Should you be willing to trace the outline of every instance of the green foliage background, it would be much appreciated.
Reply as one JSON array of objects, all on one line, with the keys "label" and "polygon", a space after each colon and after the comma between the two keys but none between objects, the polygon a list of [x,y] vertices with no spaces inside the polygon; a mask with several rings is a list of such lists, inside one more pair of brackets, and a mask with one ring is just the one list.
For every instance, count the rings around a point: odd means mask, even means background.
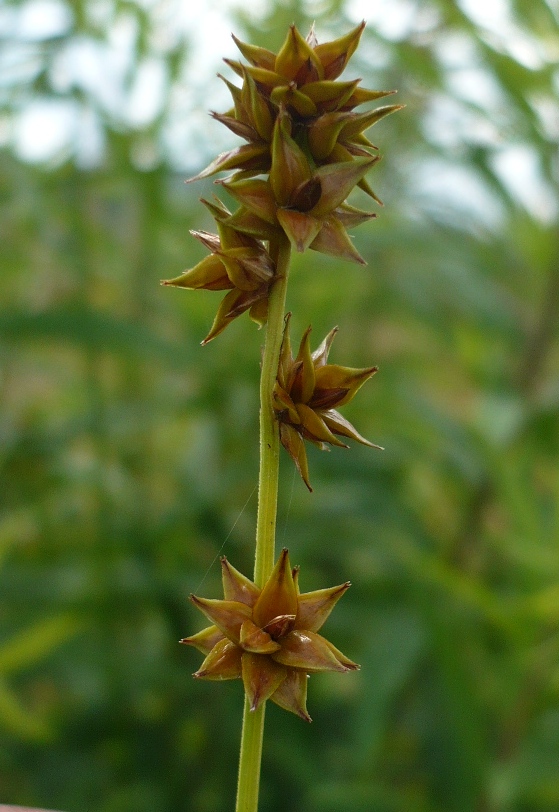
[{"label": "green foliage background", "polygon": [[[406,110],[382,122],[374,135],[384,157],[371,179],[387,208],[354,235],[368,268],[350,266],[310,252],[295,261],[288,301],[296,336],[312,321],[316,343],[335,323],[340,325],[331,360],[357,367],[377,362],[381,371],[344,412],[364,435],[386,447],[383,453],[361,448],[310,453],[312,496],[283,459],[278,543],[289,547],[305,590],[352,580],[353,586],[328,623],[327,635],[363,667],[359,674],[314,676],[309,687],[310,727],[273,706],[268,708],[261,809],[265,812],[548,812],[559,809],[559,198],[557,184],[559,9],[556,0],[510,0],[510,16],[539,57],[528,59],[510,41],[474,21],[456,0],[408,0],[397,5],[406,23],[397,34],[369,25],[351,68],[367,87],[397,88]],[[233,809],[242,700],[240,683],[204,684],[190,679],[200,657],[176,642],[204,624],[188,604],[187,594],[219,595],[219,552],[250,573],[256,505],[259,348],[263,337],[244,316],[208,347],[200,348],[220,295],[161,289],[157,282],[193,265],[204,253],[187,231],[212,225],[196,198],[215,189],[210,182],[188,188],[160,137],[191,53],[187,36],[160,52],[168,76],[160,113],[146,126],[126,125],[75,84],[62,91],[51,78],[55,57],[70,41],[105,41],[124,14],[137,22],[134,73],[150,53],[157,4],[109,1],[104,25],[92,23],[94,1],[76,0],[66,34],[19,44],[18,57],[5,73],[1,91],[2,121],[9,128],[27,100],[68,98],[96,115],[104,136],[103,162],[85,167],[71,150],[44,164],[25,163],[7,142],[0,165],[0,352],[2,401],[0,467],[0,801],[77,812],[226,812]],[[276,49],[293,20],[305,31],[315,17],[321,39],[350,28],[343,1],[301,4],[286,0],[270,5],[260,21],[239,14],[235,27],[241,37]],[[532,163],[541,207],[528,186],[518,191],[516,164],[504,175],[495,156],[510,146]],[[461,93],[457,68],[441,55],[457,46],[471,55],[474,93]],[[198,168],[215,154],[216,122],[208,121]],[[1,11],[7,21],[30,3],[8,1]],[[211,108],[214,79],[199,106]],[[149,147],[152,163],[137,159]],[[493,100],[481,93],[490,80]]]}]

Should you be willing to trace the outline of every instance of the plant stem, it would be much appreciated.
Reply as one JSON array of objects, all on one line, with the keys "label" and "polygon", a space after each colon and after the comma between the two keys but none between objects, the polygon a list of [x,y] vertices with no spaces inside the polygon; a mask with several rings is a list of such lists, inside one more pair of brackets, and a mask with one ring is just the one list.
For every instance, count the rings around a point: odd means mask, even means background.
[{"label": "plant stem", "polygon": [[272,395],[276,379],[283,333],[285,304],[290,255],[290,245],[287,239],[283,236],[270,245],[270,253],[276,264],[277,279],[270,293],[267,330],[262,363],[260,386],[260,464],[254,581],[261,588],[272,572],[275,559],[275,535],[277,504],[279,461],[279,436],[278,423],[273,409]]},{"label": "plant stem", "polygon": [[265,702],[255,711],[250,710],[248,700],[245,695],[240,753],[237,793],[236,812],[257,812],[259,791],[260,771],[264,729],[265,707]]},{"label": "plant stem", "polygon": [[[270,242],[270,254],[276,265],[277,278],[270,292],[268,318],[260,381],[260,464],[254,581],[261,588],[272,572],[275,558],[275,541],[279,464],[279,430],[272,403],[272,394],[276,379],[283,333],[285,303],[290,257],[290,245],[286,237],[282,236]],[[236,812],[257,812],[264,726],[265,702],[255,711],[251,711],[245,696],[241,741],[236,808]]]}]

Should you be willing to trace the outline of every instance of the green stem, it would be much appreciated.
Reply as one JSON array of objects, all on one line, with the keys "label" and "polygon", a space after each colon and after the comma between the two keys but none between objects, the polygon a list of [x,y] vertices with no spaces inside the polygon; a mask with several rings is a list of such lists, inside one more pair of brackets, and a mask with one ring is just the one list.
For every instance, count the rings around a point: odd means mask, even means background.
[{"label": "green stem", "polygon": [[[260,464],[254,582],[261,588],[272,572],[275,558],[275,541],[279,464],[279,430],[272,403],[272,395],[277,373],[282,340],[285,303],[290,256],[290,244],[284,236],[270,243],[270,253],[276,264],[277,279],[272,288],[269,299],[268,319],[260,379]],[[237,792],[236,812],[257,812],[265,710],[265,703],[256,711],[251,711],[245,696]]]},{"label": "green stem", "polygon": [[251,711],[248,701],[245,695],[241,741],[237,793],[236,812],[257,812],[258,805],[260,774],[264,727],[265,707],[265,702],[255,711]]},{"label": "green stem", "polygon": [[290,255],[290,245],[287,238],[283,237],[276,242],[270,244],[270,252],[276,263],[278,277],[270,293],[267,330],[262,363],[260,386],[260,464],[254,581],[261,588],[272,572],[275,559],[275,537],[278,485],[279,461],[279,435],[278,424],[273,408],[272,395],[276,379],[283,333],[285,304]]}]

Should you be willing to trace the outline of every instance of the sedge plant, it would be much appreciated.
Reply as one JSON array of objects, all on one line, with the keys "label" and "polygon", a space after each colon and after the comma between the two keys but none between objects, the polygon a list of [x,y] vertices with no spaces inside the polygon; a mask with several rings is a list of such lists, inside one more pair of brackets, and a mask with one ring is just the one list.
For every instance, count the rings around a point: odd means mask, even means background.
[{"label": "sedge plant", "polygon": [[286,548],[275,558],[275,537],[280,447],[286,448],[308,490],[312,490],[305,444],[309,442],[324,450],[328,445],[346,447],[348,438],[377,449],[338,411],[376,371],[376,366],[359,369],[327,363],[336,328],[312,351],[310,327],[304,332],[296,353],[292,351],[285,305],[291,253],[309,249],[364,265],[346,230],[375,218],[375,214],[351,206],[346,199],[355,186],[380,203],[366,176],[379,159],[378,150],[364,134],[372,125],[402,106],[385,105],[359,112],[355,109],[395,92],[362,89],[359,80],[338,80],[358,45],[365,23],[340,38],[320,45],[312,28],[306,39],[292,25],[278,53],[234,39],[244,61],[225,60],[241,82],[240,86],[221,76],[233,96],[231,110],[211,115],[246,142],[219,156],[192,181],[228,171],[230,176],[218,181],[237,205],[233,212],[218,198],[202,201],[215,219],[217,233],[192,232],[210,253],[194,267],[163,284],[181,288],[226,291],[204,344],[214,339],[245,311],[260,326],[266,325],[260,384],[260,463],[254,573],[251,581],[222,557],[223,599],[190,598],[212,625],[180,642],[196,647],[206,656],[194,677],[210,680],[242,679],[245,695],[236,806],[236,812],[257,811],[266,700],[310,722],[306,704],[308,675],[324,671],[346,672],[360,668],[318,632],[350,583],[309,592],[299,592],[299,568],[292,568]]}]

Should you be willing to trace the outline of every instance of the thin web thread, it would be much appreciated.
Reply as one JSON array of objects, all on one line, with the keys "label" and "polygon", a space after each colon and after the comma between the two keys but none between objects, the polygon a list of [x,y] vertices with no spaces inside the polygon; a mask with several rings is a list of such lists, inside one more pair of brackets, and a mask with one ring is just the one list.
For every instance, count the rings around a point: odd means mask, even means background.
[{"label": "thin web thread", "polygon": [[294,494],[294,486],[297,472],[295,467],[293,467],[293,473],[291,486],[289,499],[286,512],[283,529],[282,542],[282,547],[285,547],[286,536],[287,534],[288,522]]},{"label": "thin web thread", "polygon": [[232,526],[212,561],[208,567],[202,579],[196,588],[194,593],[197,593],[207,578],[212,568],[220,556],[225,546],[232,534],[237,524],[248,506],[256,491],[259,484],[256,484],[239,513]]}]

